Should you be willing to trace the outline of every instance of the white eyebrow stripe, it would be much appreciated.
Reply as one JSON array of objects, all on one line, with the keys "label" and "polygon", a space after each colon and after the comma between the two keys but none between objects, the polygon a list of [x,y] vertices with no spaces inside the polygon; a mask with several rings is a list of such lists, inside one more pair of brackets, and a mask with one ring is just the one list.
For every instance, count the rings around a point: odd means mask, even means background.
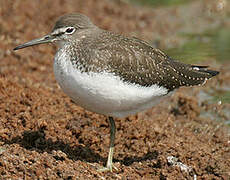
[{"label": "white eyebrow stripe", "polygon": [[60,29],[56,29],[56,30],[52,32],[52,35],[57,35],[61,33],[64,33],[66,28],[58,28]]},{"label": "white eyebrow stripe", "polygon": [[75,28],[73,26],[69,26],[67,27],[59,28],[52,32],[52,35],[64,34],[67,29],[70,28]]}]

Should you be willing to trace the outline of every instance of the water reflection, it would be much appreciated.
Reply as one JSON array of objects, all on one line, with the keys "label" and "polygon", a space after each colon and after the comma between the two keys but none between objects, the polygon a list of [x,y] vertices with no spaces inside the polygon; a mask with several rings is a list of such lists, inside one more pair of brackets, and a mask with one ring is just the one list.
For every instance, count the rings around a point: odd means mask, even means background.
[{"label": "water reflection", "polygon": [[185,44],[178,48],[176,48],[168,49],[167,52],[169,55],[184,62],[193,64],[196,63],[203,61],[207,61],[208,59],[217,61],[221,63],[225,61],[229,61],[230,59],[230,29],[224,28],[226,29],[219,29],[206,32],[199,34],[186,33],[182,34],[187,40]]}]

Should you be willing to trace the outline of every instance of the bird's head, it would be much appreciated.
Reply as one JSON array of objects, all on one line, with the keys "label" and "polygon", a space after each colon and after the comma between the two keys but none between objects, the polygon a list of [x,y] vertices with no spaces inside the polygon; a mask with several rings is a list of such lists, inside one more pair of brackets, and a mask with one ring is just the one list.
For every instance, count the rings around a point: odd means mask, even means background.
[{"label": "bird's head", "polygon": [[80,14],[75,13],[77,14],[69,14],[62,16],[57,20],[53,29],[50,33],[40,38],[32,40],[28,42],[18,46],[13,49],[16,50],[36,45],[41,44],[53,42],[62,42],[71,41],[79,39],[84,38],[87,33],[91,30],[97,28],[90,20],[87,16]]}]

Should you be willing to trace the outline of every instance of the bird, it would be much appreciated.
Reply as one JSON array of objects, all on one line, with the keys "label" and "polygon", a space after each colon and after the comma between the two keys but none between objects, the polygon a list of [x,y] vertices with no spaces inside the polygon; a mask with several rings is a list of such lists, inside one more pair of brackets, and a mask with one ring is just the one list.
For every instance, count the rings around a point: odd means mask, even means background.
[{"label": "bird", "polygon": [[56,80],[63,91],[78,105],[89,111],[104,115],[108,118],[108,122],[110,126],[110,140],[109,151],[106,166],[98,170],[101,171],[110,171],[114,168],[113,163],[113,157],[116,128],[114,118],[122,118],[139,112],[151,108],[160,102],[162,98],[169,94],[180,87],[185,86],[203,85],[206,81],[219,73],[218,71],[212,70],[205,66],[185,64],[170,57],[158,49],[153,47],[145,41],[134,37],[130,37],[102,29],[97,26],[85,15],[78,13],[64,14],[58,18],[51,32],[43,37],[29,41],[14,48],[13,50],[17,50],[35,45],[49,43],[55,43],[59,46],[55,55],[53,67]]}]

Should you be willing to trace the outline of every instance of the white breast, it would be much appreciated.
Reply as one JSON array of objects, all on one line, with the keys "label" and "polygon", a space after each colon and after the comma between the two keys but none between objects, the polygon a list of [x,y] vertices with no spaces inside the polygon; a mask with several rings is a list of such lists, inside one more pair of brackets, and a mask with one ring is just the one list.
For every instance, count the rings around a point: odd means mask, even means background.
[{"label": "white breast", "polygon": [[157,103],[163,96],[167,94],[168,90],[165,88],[154,85],[150,87],[143,87],[139,85],[127,83],[123,81],[118,77],[110,73],[105,72],[103,73],[82,73],[77,69],[73,67],[70,61],[68,56],[63,49],[60,49],[55,56],[54,69],[55,77],[61,87],[65,93],[73,99],[76,104],[90,111],[106,115],[117,117],[124,117],[138,112],[151,107]]}]

